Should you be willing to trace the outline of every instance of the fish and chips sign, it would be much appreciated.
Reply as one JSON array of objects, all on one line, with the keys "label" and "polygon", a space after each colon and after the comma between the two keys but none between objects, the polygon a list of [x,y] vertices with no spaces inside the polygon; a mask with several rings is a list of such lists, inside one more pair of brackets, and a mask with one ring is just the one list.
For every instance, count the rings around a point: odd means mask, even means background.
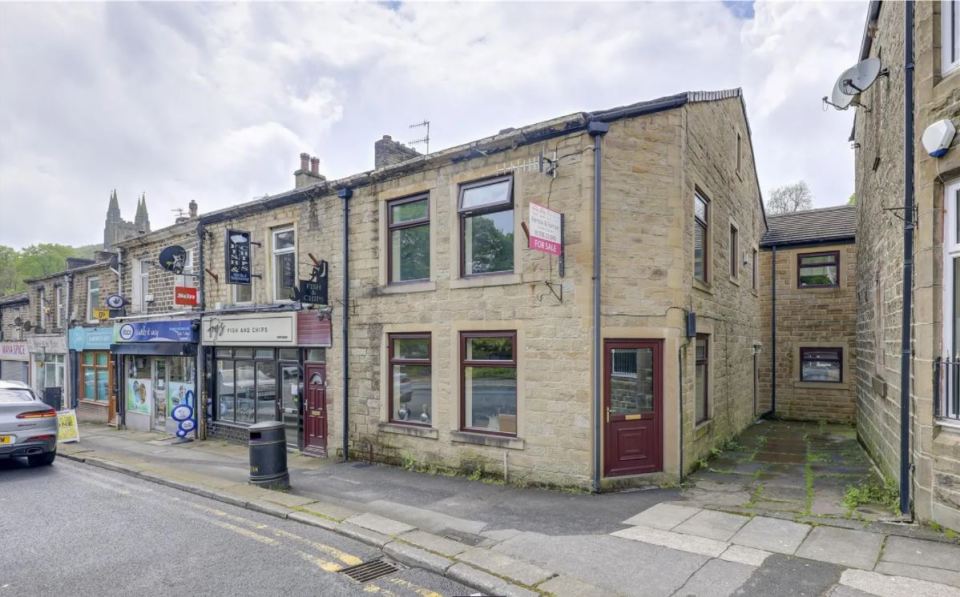
[{"label": "fish and chips sign", "polygon": [[562,227],[562,214],[535,203],[529,203],[529,249],[535,250],[556,256],[561,256],[563,252]]}]

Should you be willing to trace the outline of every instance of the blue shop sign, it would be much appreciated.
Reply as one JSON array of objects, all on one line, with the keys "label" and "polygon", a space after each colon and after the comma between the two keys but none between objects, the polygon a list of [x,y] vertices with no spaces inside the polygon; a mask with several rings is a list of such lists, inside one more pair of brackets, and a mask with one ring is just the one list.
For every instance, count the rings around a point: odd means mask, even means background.
[{"label": "blue shop sign", "polygon": [[114,332],[113,326],[108,326],[104,327],[79,327],[71,328],[68,333],[68,348],[75,351],[94,350],[109,350],[111,344],[113,340]]},{"label": "blue shop sign", "polygon": [[198,330],[194,328],[194,320],[176,320],[174,321],[157,321],[116,323],[114,329],[114,341],[118,343],[127,342],[170,342],[193,343],[198,342]]}]

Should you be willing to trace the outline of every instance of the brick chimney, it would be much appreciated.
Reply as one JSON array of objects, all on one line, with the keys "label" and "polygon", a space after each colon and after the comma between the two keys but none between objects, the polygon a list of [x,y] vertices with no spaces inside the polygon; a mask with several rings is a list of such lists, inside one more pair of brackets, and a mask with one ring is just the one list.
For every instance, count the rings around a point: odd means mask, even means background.
[{"label": "brick chimney", "polygon": [[195,200],[191,200],[188,205],[189,217],[191,219],[196,219],[198,216],[198,205]]},{"label": "brick chimney", "polygon": [[300,168],[294,172],[295,178],[295,188],[297,189],[309,186],[321,181],[325,180],[325,177],[319,174],[319,159],[316,157],[312,157],[307,153],[300,153]]},{"label": "brick chimney", "polygon": [[375,141],[375,169],[379,169],[386,166],[397,164],[418,156],[421,154],[415,150],[397,141],[393,141],[390,135],[384,135],[381,140]]}]

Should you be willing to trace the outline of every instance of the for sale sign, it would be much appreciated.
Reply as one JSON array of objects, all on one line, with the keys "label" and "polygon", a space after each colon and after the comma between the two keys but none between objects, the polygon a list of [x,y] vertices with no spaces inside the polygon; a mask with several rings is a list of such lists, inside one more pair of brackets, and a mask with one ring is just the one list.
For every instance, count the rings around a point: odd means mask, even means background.
[{"label": "for sale sign", "polygon": [[538,251],[558,256],[562,254],[561,214],[535,203],[530,203],[529,210],[529,248]]}]

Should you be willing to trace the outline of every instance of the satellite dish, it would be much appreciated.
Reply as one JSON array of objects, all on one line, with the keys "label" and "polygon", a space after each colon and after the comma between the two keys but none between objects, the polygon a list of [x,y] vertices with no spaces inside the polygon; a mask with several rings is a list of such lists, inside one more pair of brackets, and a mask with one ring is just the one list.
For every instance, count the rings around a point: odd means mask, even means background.
[{"label": "satellite dish", "polygon": [[23,321],[21,317],[17,316],[14,320],[14,326],[16,327],[20,327],[23,325]]},{"label": "satellite dish", "polygon": [[186,250],[182,247],[178,245],[173,245],[163,249],[159,256],[159,262],[161,267],[178,275],[182,273],[185,265],[186,257]]},{"label": "satellite dish", "polygon": [[850,105],[861,106],[858,96],[875,82],[878,77],[887,75],[888,71],[883,69],[879,58],[874,57],[862,61],[844,71],[838,78],[835,84],[829,102],[825,96],[824,101],[839,110],[846,110]]},{"label": "satellite dish", "polygon": [[27,322],[23,322],[22,326],[24,331],[29,332],[32,328],[33,327],[30,321],[25,321]]}]

